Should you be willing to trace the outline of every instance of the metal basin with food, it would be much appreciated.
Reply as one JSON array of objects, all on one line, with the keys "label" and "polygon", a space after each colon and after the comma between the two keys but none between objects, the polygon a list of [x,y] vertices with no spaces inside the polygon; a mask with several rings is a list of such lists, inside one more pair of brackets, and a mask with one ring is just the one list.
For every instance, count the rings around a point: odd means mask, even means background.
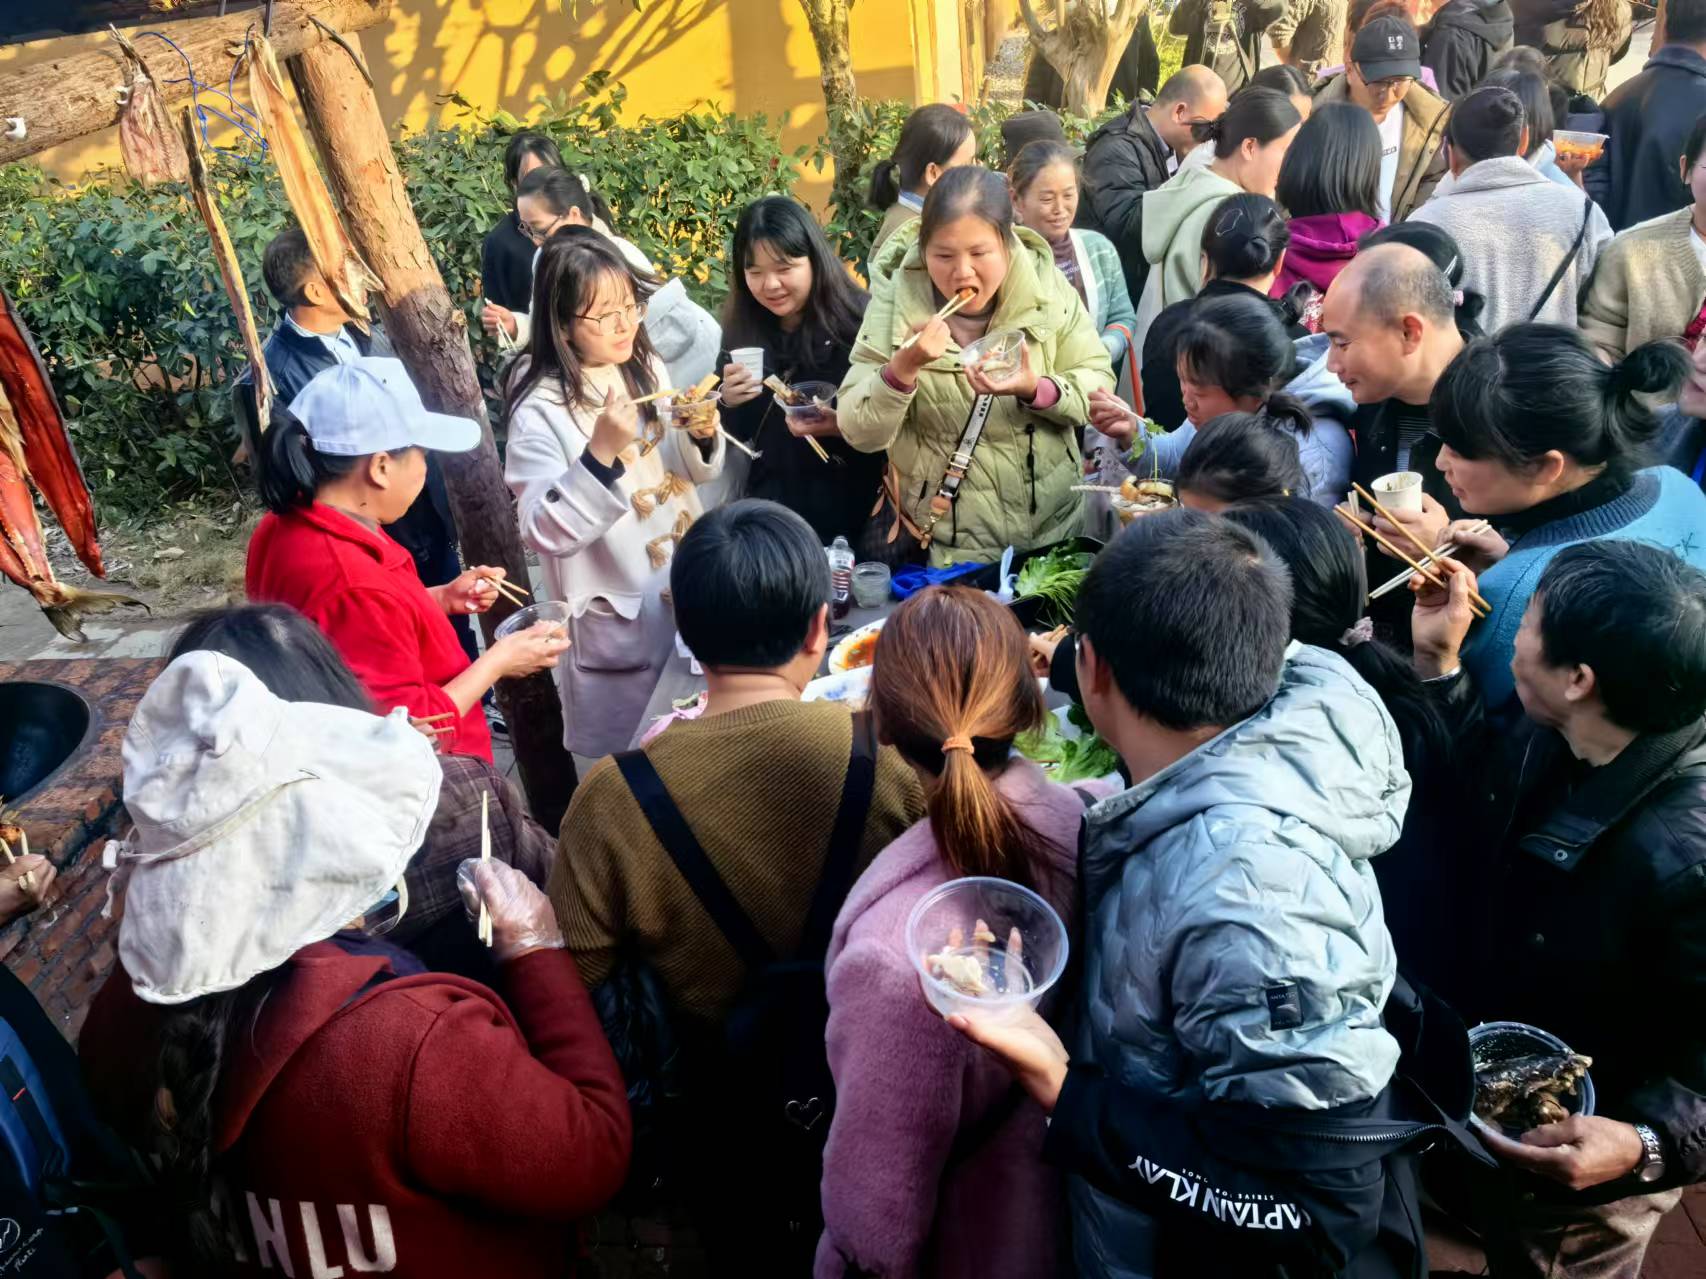
[{"label": "metal basin with food", "polygon": [[[1592,1061],[1573,1052],[1560,1038],[1535,1026],[1511,1020],[1478,1024],[1468,1034],[1476,1085],[1473,1123],[1511,1137],[1542,1124],[1573,1115],[1593,1115],[1596,1091],[1586,1068]],[[1565,1087],[1554,1087],[1548,1082],[1563,1076],[1571,1080]]]},{"label": "metal basin with food", "polygon": [[94,733],[95,725],[89,704],[78,691],[58,683],[21,681],[0,683],[0,796],[9,808],[28,798],[84,747]]}]

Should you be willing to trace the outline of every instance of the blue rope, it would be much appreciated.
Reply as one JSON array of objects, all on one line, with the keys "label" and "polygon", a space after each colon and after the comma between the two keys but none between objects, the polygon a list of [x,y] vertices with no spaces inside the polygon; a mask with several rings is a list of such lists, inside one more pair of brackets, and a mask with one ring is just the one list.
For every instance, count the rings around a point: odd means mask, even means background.
[{"label": "blue rope", "polygon": [[[200,131],[203,144],[211,149],[252,162],[256,157],[236,149],[215,147],[208,136],[208,116],[215,116],[231,125],[257,145],[264,152],[269,144],[258,126],[261,119],[234,97],[235,77],[241,59],[234,61],[226,89],[222,90],[197,79],[190,60],[178,44],[159,31],[139,32],[136,39],[151,37],[161,40],[184,61],[185,75],[180,78],[165,80],[164,84],[188,83],[190,89],[192,108]],[[200,97],[203,92],[224,99],[238,115],[233,115],[218,107],[203,104]]]}]

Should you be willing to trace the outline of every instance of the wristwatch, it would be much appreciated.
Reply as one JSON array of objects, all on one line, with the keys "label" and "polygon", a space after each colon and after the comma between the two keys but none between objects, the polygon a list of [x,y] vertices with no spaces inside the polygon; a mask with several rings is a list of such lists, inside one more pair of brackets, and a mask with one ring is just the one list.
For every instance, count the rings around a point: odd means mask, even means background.
[{"label": "wristwatch", "polygon": [[1665,1175],[1666,1169],[1662,1144],[1656,1132],[1647,1124],[1635,1123],[1633,1127],[1643,1143],[1643,1155],[1632,1171],[1639,1181],[1646,1183],[1656,1182]]}]

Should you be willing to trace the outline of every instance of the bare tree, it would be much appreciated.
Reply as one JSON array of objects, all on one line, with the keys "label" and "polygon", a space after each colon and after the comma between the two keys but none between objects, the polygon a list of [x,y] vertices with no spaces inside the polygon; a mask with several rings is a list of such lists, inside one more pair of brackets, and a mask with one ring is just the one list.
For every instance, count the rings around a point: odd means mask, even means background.
[{"label": "bare tree", "polygon": [[1095,116],[1105,105],[1108,89],[1131,34],[1147,14],[1149,0],[1056,0],[1055,27],[1044,29],[1030,0],[1020,0],[1020,8],[1035,50],[1052,65],[1064,83],[1063,109],[1084,117]]}]

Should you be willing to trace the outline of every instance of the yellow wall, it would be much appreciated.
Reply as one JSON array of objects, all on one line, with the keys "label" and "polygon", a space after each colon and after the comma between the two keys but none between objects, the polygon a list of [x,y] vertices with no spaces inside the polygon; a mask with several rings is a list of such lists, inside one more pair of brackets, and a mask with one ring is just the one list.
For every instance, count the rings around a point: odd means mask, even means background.
[{"label": "yellow wall", "polygon": [[[583,76],[606,69],[627,85],[629,115],[668,115],[708,102],[741,114],[764,112],[777,122],[787,116],[786,144],[811,143],[824,128],[817,58],[799,0],[644,0],[638,13],[628,0],[582,1],[574,14],[569,0],[395,0],[389,21],[360,35],[383,109],[395,129],[422,128],[438,113],[437,95],[455,91],[483,109],[503,108],[524,117],[538,94],[575,92]],[[958,49],[951,44],[955,0],[858,0],[851,11],[854,64],[861,93],[873,97],[958,96]],[[73,178],[93,167],[118,162],[113,130],[43,153],[42,163],[62,177]],[[0,48],[0,76],[11,66],[107,42],[105,36],[88,36]],[[913,29],[920,20],[932,25],[931,36],[951,48],[955,67],[939,80],[933,62],[913,55]],[[151,58],[156,41],[141,45]]]}]

